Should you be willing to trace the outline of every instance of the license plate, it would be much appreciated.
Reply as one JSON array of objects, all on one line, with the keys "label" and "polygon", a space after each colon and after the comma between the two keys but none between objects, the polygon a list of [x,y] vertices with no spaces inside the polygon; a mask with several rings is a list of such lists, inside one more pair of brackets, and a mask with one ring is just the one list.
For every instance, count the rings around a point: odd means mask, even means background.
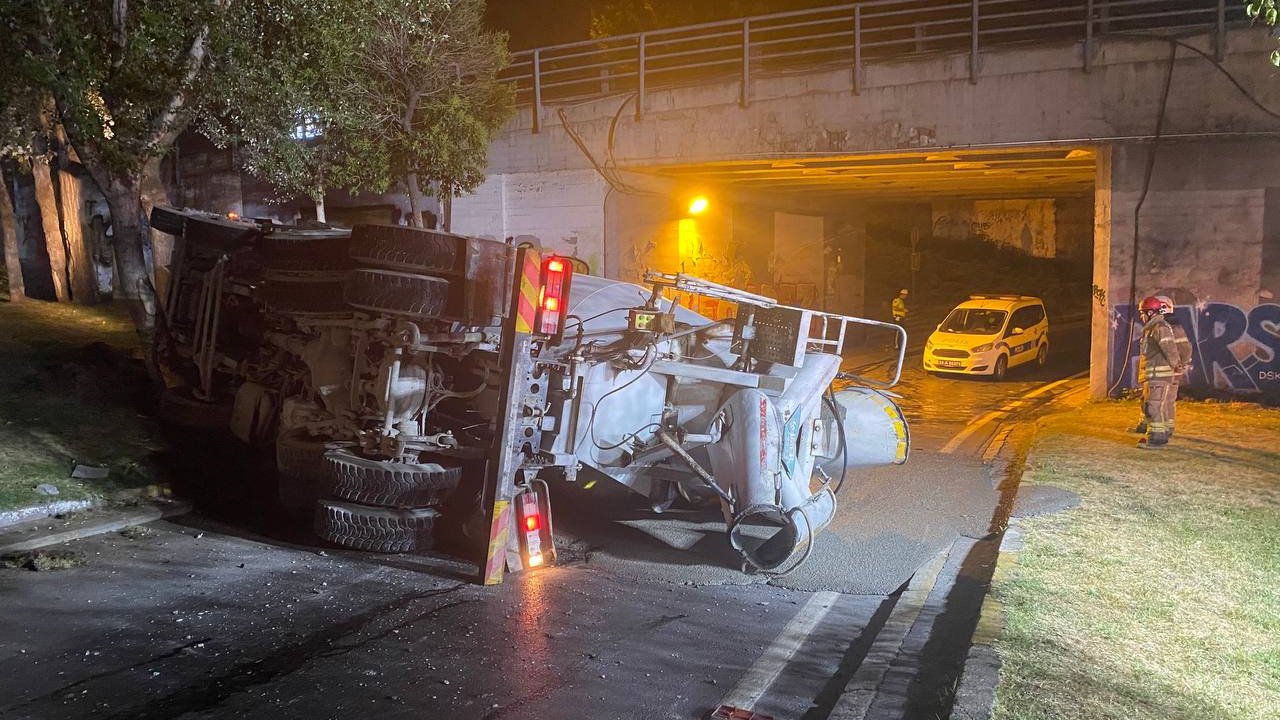
[{"label": "license plate", "polygon": [[958,368],[962,367],[962,363],[958,361],[948,360],[939,360],[935,362],[938,367],[949,368]]}]

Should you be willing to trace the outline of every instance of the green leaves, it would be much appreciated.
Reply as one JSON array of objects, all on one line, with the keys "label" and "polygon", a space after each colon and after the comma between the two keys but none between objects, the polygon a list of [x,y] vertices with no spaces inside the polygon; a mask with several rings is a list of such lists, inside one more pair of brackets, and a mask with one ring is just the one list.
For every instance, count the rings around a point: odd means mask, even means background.
[{"label": "green leaves", "polygon": [[[1255,22],[1261,22],[1274,27],[1280,20],[1280,0],[1248,0],[1245,4],[1246,15]],[[1269,57],[1271,63],[1280,68],[1280,49],[1272,51]]]},{"label": "green leaves", "polygon": [[[131,0],[128,4],[105,0],[7,0],[1,3],[0,84],[0,148],[20,153],[38,124],[34,110],[46,94],[56,98],[59,117],[97,179],[136,177],[147,160],[168,152],[178,134],[192,125],[220,146],[238,146],[249,170],[285,195],[321,198],[326,188],[383,191],[412,171],[440,186],[466,192],[483,181],[488,142],[512,111],[512,91],[496,77],[509,60],[505,37],[483,26],[484,0]],[[314,117],[321,133],[304,141],[293,133],[302,116]]]},{"label": "green leaves", "polygon": [[[273,0],[264,4],[256,27],[268,37],[284,37],[234,81],[236,89],[203,129],[220,144],[235,142],[246,155],[248,169],[286,195],[304,194],[318,201],[327,188],[382,192],[412,171],[426,181],[467,192],[483,182],[488,146],[494,131],[511,115],[512,91],[495,78],[508,61],[505,37],[484,28],[482,0]],[[300,114],[317,116],[322,134],[302,142],[292,136]]]}]

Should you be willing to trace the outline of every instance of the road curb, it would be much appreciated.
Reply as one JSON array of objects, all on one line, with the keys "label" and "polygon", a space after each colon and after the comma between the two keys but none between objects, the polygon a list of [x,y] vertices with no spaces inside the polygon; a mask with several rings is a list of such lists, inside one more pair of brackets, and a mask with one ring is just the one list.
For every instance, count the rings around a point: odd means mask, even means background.
[{"label": "road curb", "polygon": [[64,531],[48,533],[0,545],[0,555],[24,552],[116,531],[166,518],[189,513],[192,508],[190,502],[160,499],[149,507],[117,511],[84,526]]},{"label": "road curb", "polygon": [[61,500],[9,510],[0,511],[0,532],[22,523],[66,514],[91,511],[103,508],[114,502],[127,502],[148,499],[159,499],[172,497],[171,487],[164,482],[116,492],[104,497],[85,500]]},{"label": "road curb", "polygon": [[[1005,616],[1002,604],[991,594],[991,588],[1008,577],[1016,569],[1023,546],[1022,519],[1010,515],[1006,520],[993,570],[974,630],[954,698],[949,719],[954,720],[989,720],[993,713],[1001,663],[996,645],[1005,628]],[[1027,440],[1027,452],[1015,470],[1017,478],[1014,495],[1009,499],[1011,507],[1023,485],[1023,479],[1028,467],[1032,466],[1032,448],[1040,424],[1037,420],[1036,427]],[[1001,436],[998,427],[996,436],[1000,446],[998,451],[984,453],[984,461],[990,461],[1007,449],[1008,433]],[[1050,401],[1051,406],[1075,395],[1081,388],[1067,391]]]},{"label": "road curb", "polygon": [[[996,643],[1005,629],[1005,616],[1003,606],[988,590],[982,604],[979,617],[956,692],[950,716],[951,720],[988,720],[993,713],[1001,663]],[[1022,547],[1022,533],[1020,519],[1011,517],[1002,539],[991,581],[992,586],[1009,576],[1017,565]]]}]

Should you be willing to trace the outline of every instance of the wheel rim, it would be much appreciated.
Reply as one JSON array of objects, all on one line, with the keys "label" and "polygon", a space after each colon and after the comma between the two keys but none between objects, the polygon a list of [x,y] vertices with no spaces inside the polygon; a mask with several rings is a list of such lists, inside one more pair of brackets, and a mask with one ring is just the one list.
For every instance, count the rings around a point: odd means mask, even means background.
[{"label": "wheel rim", "polygon": [[1007,359],[1002,355],[997,361],[995,368],[995,377],[1002,380],[1005,376],[1007,371]]},{"label": "wheel rim", "polygon": [[1047,347],[1042,345],[1039,350],[1037,356],[1037,363],[1040,367],[1044,367],[1047,363]]}]

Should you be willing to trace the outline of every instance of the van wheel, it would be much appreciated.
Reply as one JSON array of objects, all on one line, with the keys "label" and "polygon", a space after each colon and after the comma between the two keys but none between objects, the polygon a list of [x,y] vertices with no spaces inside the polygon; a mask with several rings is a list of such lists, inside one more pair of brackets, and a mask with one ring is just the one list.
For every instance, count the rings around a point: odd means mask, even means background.
[{"label": "van wheel", "polygon": [[1005,355],[1001,355],[996,362],[992,376],[992,379],[996,381],[1002,381],[1006,378],[1008,369],[1008,357]]},{"label": "van wheel", "polygon": [[1048,355],[1047,345],[1042,344],[1039,349],[1036,358],[1037,367],[1044,368],[1047,364],[1047,353]]}]

